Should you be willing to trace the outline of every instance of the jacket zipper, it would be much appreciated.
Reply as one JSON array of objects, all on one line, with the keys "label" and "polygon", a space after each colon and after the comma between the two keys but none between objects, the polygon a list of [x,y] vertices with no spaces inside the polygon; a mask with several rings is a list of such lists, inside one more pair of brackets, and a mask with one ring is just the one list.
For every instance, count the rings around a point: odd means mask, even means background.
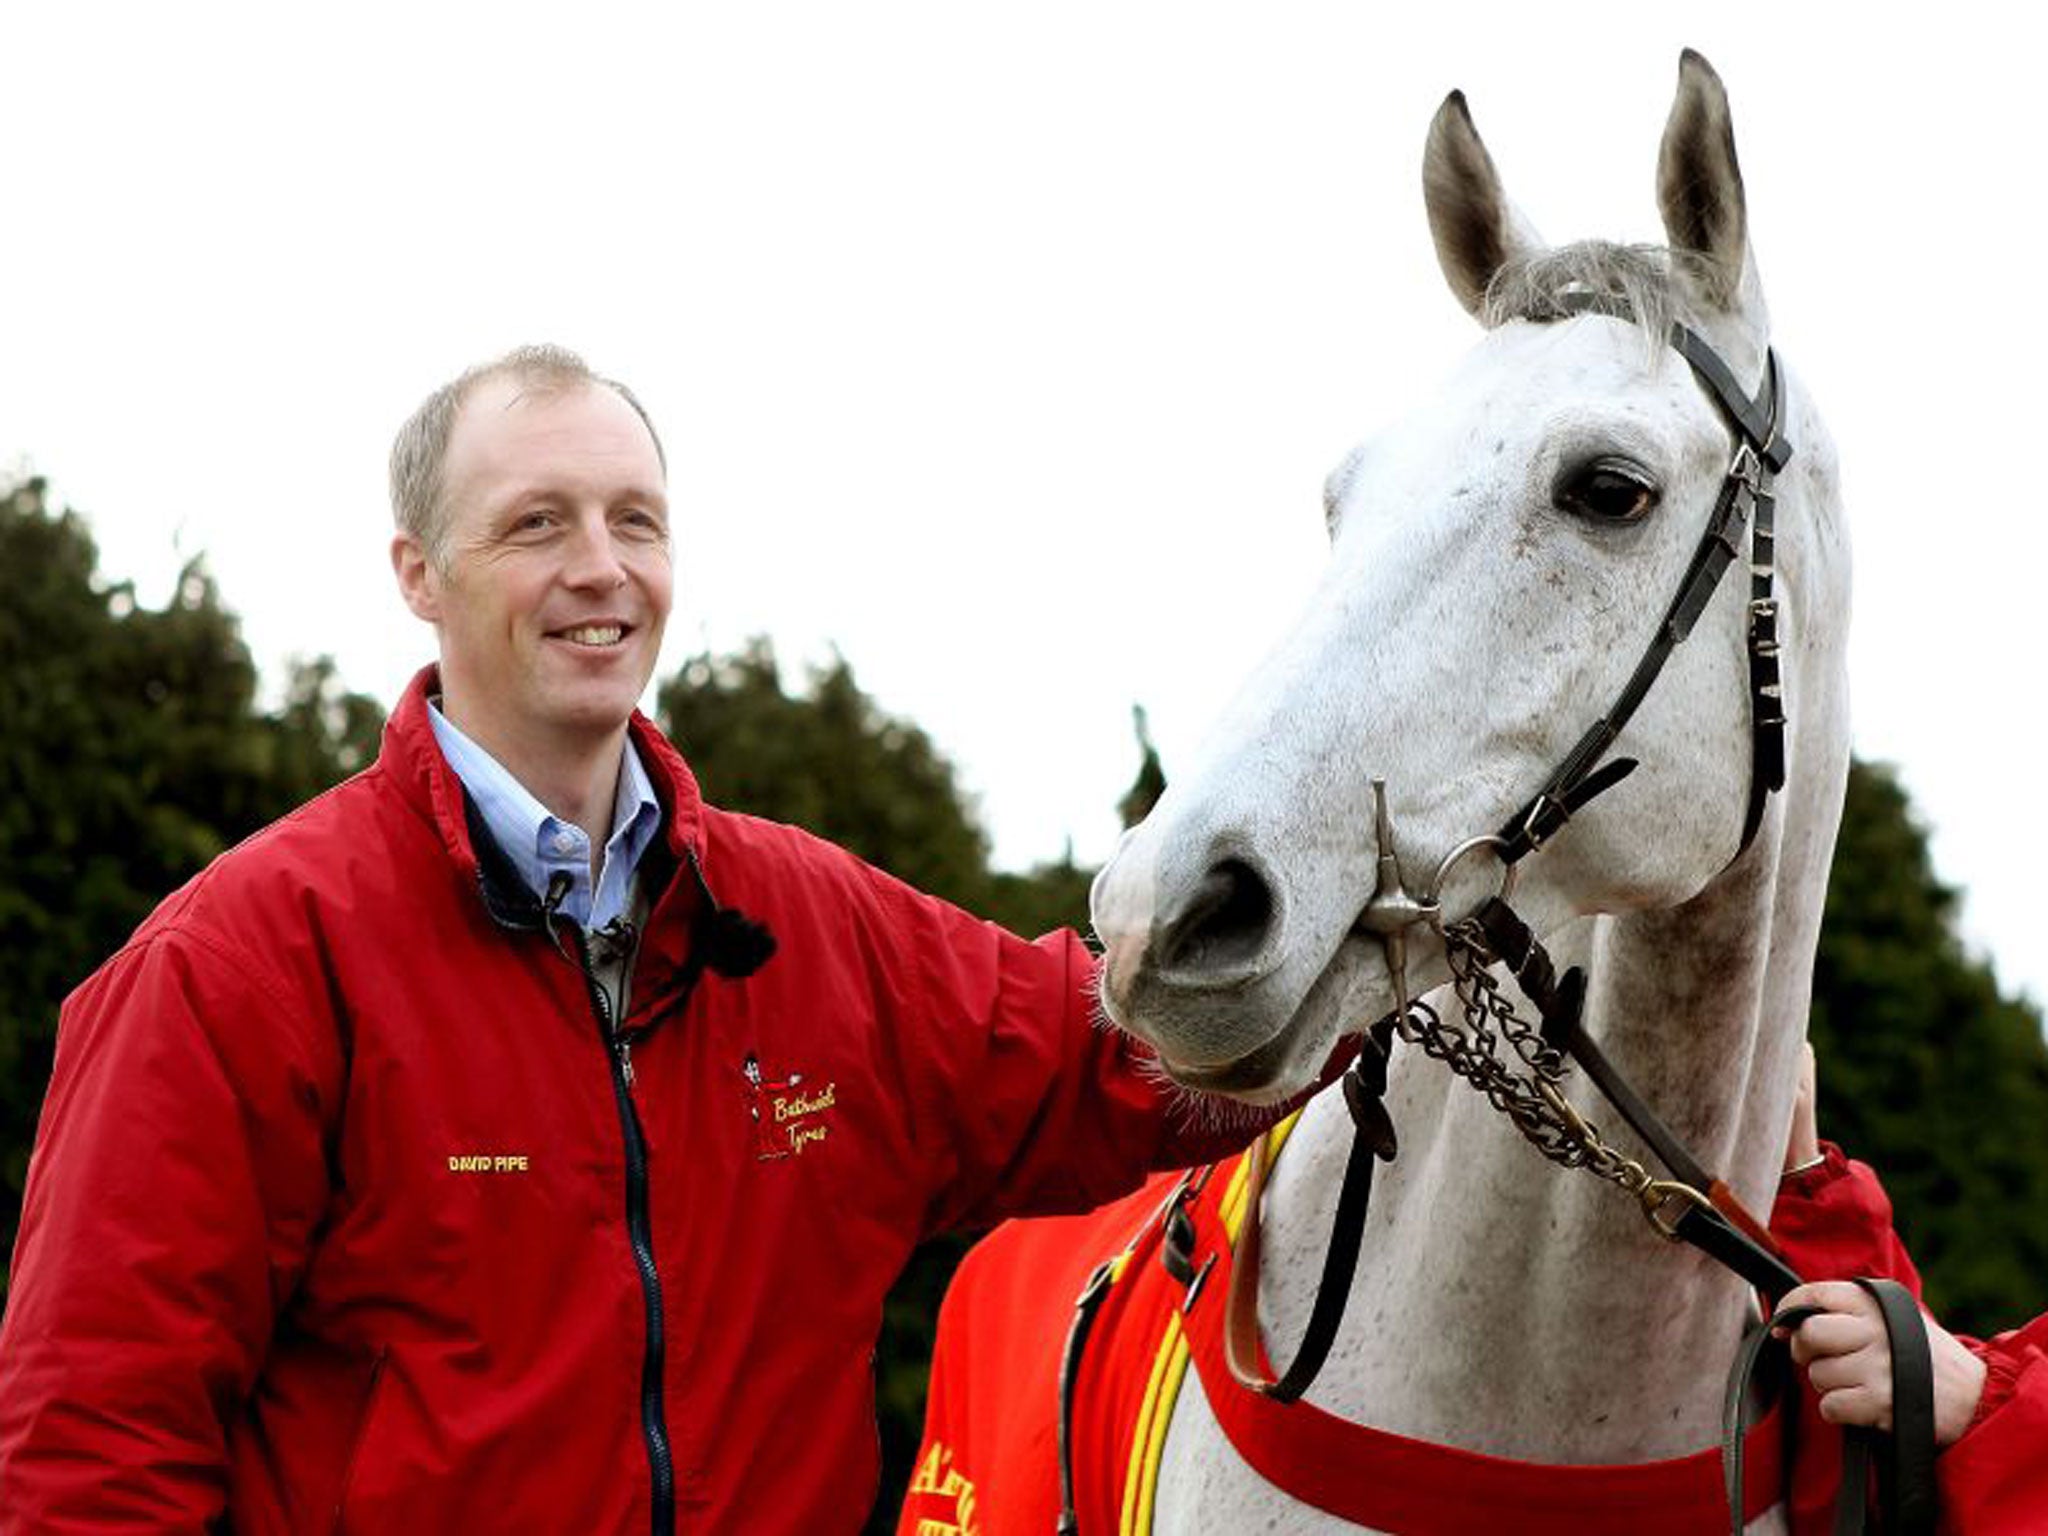
[{"label": "jacket zipper", "polygon": [[661,1288],[654,1256],[648,1208],[648,1171],[645,1141],[631,1092],[633,1081],[629,1039],[614,1025],[611,1000],[592,972],[587,942],[579,930],[575,936],[579,960],[610,1063],[612,1083],[623,1134],[626,1166],[628,1236],[643,1291],[646,1315],[646,1335],[641,1393],[641,1420],[652,1479],[652,1536],[673,1536],[676,1527],[673,1455],[666,1427],[663,1382],[664,1330]]},{"label": "jacket zipper", "polygon": [[380,1347],[375,1352],[355,1424],[350,1437],[342,1480],[335,1500],[329,1532],[336,1536],[342,1531],[349,1493],[357,1471],[363,1445],[378,1399],[379,1392],[388,1357],[388,1347]]}]

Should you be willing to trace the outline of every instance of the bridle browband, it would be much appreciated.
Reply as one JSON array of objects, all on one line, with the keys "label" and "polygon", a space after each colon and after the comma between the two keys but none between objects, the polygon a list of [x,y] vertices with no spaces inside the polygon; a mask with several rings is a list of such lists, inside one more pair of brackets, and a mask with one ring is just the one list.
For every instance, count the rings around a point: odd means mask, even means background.
[{"label": "bridle browband", "polygon": [[[1419,897],[1408,892],[1394,848],[1383,783],[1374,781],[1378,885],[1353,926],[1384,946],[1397,1008],[1368,1029],[1341,1086],[1355,1130],[1312,1311],[1293,1359],[1277,1378],[1264,1369],[1257,1313],[1259,1206],[1268,1164],[1263,1136],[1246,1149],[1246,1188],[1223,1325],[1226,1363],[1239,1385],[1285,1403],[1298,1399],[1318,1374],[1339,1330],[1359,1254],[1375,1162],[1394,1157],[1397,1137],[1383,1099],[1394,1038],[1416,1043],[1486,1095],[1548,1159],[1566,1166],[1588,1168],[1634,1195],[1660,1237],[1693,1245],[1770,1297],[1800,1284],[1762,1223],[1698,1161],[1606,1058],[1582,1026],[1586,977],[1576,966],[1560,974],[1535,934],[1509,905],[1519,863],[1553,839],[1586,804],[1633,773],[1637,760],[1606,756],[1677,648],[1688,638],[1738,553],[1743,525],[1749,526],[1751,582],[1746,629],[1752,745],[1750,787],[1734,863],[1756,838],[1769,795],[1786,782],[1785,726],[1774,579],[1774,477],[1794,451],[1784,434],[1785,390],[1776,353],[1767,348],[1759,391],[1752,397],[1699,333],[1674,320],[1663,338],[1682,356],[1732,431],[1734,450],[1703,533],[1669,604],[1624,687],[1538,790],[1496,833],[1472,838],[1448,853]],[[1925,1334],[1909,1295],[1890,1281],[1866,1281],[1891,1329],[1902,1417],[1879,1471],[1898,1530],[1932,1532],[1931,1374]],[[1467,1021],[1462,1030],[1407,993],[1406,935],[1425,923],[1441,937]],[[1575,1062],[1669,1172],[1663,1179],[1610,1146],[1563,1094],[1563,1076]],[[1724,1418],[1723,1460],[1735,1533],[1742,1529],[1742,1445],[1748,1384],[1771,1335],[1766,1328],[1742,1350],[1731,1375]],[[1074,1530],[1067,1420],[1082,1346],[1109,1281],[1106,1265],[1083,1292],[1061,1370],[1061,1531]],[[1502,889],[1466,918],[1446,925],[1440,899],[1450,872],[1466,855],[1490,849],[1506,868]],[[1836,1530],[1861,1529],[1869,1438],[1851,1433]],[[1632,307],[1616,294],[1580,288],[1565,291],[1545,320],[1596,314],[1634,323]],[[1540,1015],[1540,1030],[1519,1021],[1486,973],[1501,963]],[[1183,1203],[1176,1197],[1167,1213],[1167,1267],[1181,1247],[1173,1222]],[[1771,1320],[1794,1327],[1802,1317],[1788,1314]]]}]

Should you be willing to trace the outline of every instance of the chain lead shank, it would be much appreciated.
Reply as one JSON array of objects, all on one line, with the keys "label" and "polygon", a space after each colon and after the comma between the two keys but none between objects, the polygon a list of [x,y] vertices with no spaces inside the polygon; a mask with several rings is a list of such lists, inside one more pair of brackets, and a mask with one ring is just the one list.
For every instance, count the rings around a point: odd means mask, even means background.
[{"label": "chain lead shank", "polygon": [[1572,1105],[1562,1089],[1571,1064],[1563,1051],[1546,1040],[1538,1026],[1521,1018],[1487,967],[1495,960],[1479,921],[1469,918],[1442,928],[1445,950],[1463,1022],[1448,1020],[1424,1000],[1411,1003],[1397,1019],[1398,1033],[1480,1092],[1547,1159],[1563,1168],[1582,1168],[1636,1196],[1652,1226],[1668,1240],[1678,1241],[1675,1225],[1685,1206],[1704,1199],[1686,1184],[1655,1178],[1642,1163],[1608,1145],[1600,1130]]}]

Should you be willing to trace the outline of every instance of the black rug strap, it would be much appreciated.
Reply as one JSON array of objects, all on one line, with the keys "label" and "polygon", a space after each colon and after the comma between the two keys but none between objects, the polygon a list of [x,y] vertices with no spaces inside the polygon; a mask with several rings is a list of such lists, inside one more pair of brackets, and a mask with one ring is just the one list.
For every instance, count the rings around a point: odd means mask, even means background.
[{"label": "black rug strap", "polygon": [[1285,1404],[1298,1400],[1317,1375],[1326,1360],[1346,1310],[1361,1246],[1376,1156],[1364,1135],[1354,1135],[1315,1301],[1296,1354],[1275,1383],[1265,1389],[1266,1395]]},{"label": "black rug strap", "polygon": [[1353,1122],[1353,1135],[1311,1314],[1293,1359],[1277,1379],[1268,1375],[1260,1358],[1261,1333],[1257,1312],[1261,1209],[1266,1165],[1263,1141],[1248,1149],[1244,1212],[1238,1228],[1223,1323],[1226,1364],[1236,1383],[1285,1404],[1298,1400],[1322,1368],[1343,1319],[1360,1253],[1376,1160],[1392,1160],[1398,1149],[1393,1126],[1385,1107],[1386,1072],[1395,1024],[1391,1015],[1371,1027],[1343,1081],[1344,1098]]},{"label": "black rug strap", "polygon": [[1057,1536],[1077,1536],[1079,1525],[1074,1496],[1074,1453],[1072,1434],[1075,1399],[1082,1360],[1090,1331],[1115,1275],[1115,1258],[1102,1261],[1091,1274],[1076,1302],[1075,1313],[1066,1339],[1059,1372],[1059,1416],[1057,1428],[1057,1449],[1061,1510],[1056,1525]]}]

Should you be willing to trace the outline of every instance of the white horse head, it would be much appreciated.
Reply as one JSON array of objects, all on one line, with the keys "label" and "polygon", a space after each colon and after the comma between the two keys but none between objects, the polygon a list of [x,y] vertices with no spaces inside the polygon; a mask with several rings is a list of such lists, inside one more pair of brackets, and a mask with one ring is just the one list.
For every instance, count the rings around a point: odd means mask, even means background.
[{"label": "white horse head", "polygon": [[[1450,852],[1523,808],[1625,684],[1678,587],[1731,464],[1731,426],[1665,336],[1674,318],[1703,337],[1752,396],[1763,374],[1768,335],[1725,95],[1711,68],[1688,52],[1661,148],[1657,181],[1668,251],[1588,243],[1547,250],[1506,199],[1460,94],[1447,99],[1429,131],[1423,183],[1443,274],[1485,333],[1446,383],[1345,460],[1326,484],[1331,563],[1306,612],[1238,693],[1206,745],[1096,880],[1092,918],[1107,948],[1102,995],[1112,1020],[1153,1044],[1176,1079],[1260,1101],[1291,1095],[1313,1076],[1337,1040],[1395,1006],[1385,947],[1359,923],[1378,882],[1371,782],[1385,780],[1395,852],[1411,886],[1423,886]],[[1515,904],[1540,934],[1585,915],[1678,909],[1723,877],[1769,888],[1782,881],[1788,836],[1805,887],[1824,874],[1848,751],[1842,667],[1848,572],[1831,448],[1803,393],[1789,380],[1785,431],[1797,453],[1778,483],[1778,583],[1792,794],[1774,799],[1756,841],[1737,858],[1751,782],[1751,701],[1745,638],[1748,581],[1737,564],[1612,748],[1641,765],[1522,866]],[[1500,864],[1485,855],[1458,860],[1441,895],[1446,914],[1468,910],[1500,883]],[[1416,992],[1446,979],[1442,944],[1418,926],[1407,959]],[[1588,293],[1634,319],[1572,309]]]}]

